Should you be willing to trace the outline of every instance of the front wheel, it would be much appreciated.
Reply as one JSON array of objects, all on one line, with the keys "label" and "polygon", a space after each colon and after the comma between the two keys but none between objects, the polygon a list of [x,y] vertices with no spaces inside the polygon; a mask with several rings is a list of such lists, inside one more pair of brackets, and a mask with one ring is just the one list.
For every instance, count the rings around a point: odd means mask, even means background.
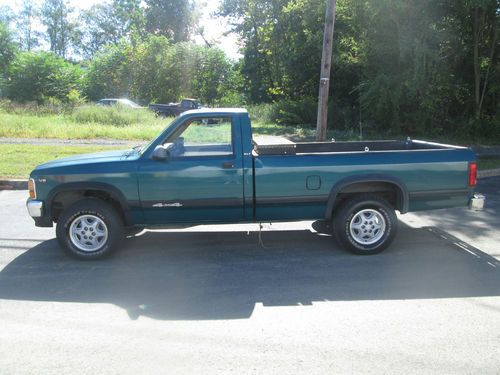
[{"label": "front wheel", "polygon": [[379,253],[389,246],[393,241],[397,231],[398,220],[393,208],[385,200],[378,196],[374,195],[362,195],[350,199],[344,202],[340,207],[334,216],[334,222],[333,224],[335,236],[340,243],[350,251],[356,254],[365,255],[370,255]]},{"label": "front wheel", "polygon": [[124,229],[122,219],[115,209],[110,205],[100,200],[91,198],[78,201],[66,209],[59,218],[56,229],[56,235],[59,242],[64,251],[68,254],[79,259],[99,259],[110,255],[117,247],[124,237]]}]

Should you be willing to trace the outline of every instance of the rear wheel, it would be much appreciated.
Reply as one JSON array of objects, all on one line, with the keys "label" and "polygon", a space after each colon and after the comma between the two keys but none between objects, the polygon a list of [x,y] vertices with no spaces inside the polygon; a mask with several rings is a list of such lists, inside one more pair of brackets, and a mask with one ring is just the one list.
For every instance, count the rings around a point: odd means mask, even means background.
[{"label": "rear wheel", "polygon": [[117,247],[124,237],[124,229],[122,219],[115,209],[110,205],[100,200],[91,198],[78,201],[66,209],[59,218],[56,229],[56,234],[59,242],[64,251],[68,254],[79,259],[99,259],[110,255]]},{"label": "rear wheel", "polygon": [[356,254],[365,255],[371,255],[381,252],[391,244],[396,234],[398,221],[393,208],[385,200],[378,196],[374,195],[360,195],[344,202],[337,211],[335,215],[333,224],[335,236],[340,243],[350,251]]}]

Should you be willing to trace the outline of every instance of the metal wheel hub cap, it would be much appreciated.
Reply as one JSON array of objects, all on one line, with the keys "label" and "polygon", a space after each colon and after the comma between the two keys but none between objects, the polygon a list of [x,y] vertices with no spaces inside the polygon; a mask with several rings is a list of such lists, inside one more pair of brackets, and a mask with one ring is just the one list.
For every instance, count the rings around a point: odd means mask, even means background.
[{"label": "metal wheel hub cap", "polygon": [[384,236],[386,229],[386,221],[383,215],[375,209],[365,209],[355,214],[349,223],[349,230],[352,237],[357,243],[364,245],[371,245],[377,242]]},{"label": "metal wheel hub cap", "polygon": [[83,215],[76,218],[72,223],[69,230],[70,238],[73,245],[85,252],[93,252],[98,250],[106,243],[108,236],[108,230],[106,225],[103,220],[96,216],[92,215]]}]

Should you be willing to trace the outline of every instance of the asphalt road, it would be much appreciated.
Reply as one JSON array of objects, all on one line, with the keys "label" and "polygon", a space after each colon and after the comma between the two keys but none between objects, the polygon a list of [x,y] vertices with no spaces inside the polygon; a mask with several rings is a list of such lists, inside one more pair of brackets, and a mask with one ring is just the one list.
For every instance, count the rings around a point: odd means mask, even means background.
[{"label": "asphalt road", "polygon": [[263,247],[259,243],[256,225],[204,226],[181,231],[148,232],[128,241],[113,259],[97,262],[79,262],[67,258],[59,251],[52,229],[35,228],[24,207],[26,192],[0,191],[0,373],[79,373],[127,374],[148,373],[253,373],[257,374],[296,373],[381,373],[498,374],[500,370],[500,263],[497,258],[500,252],[500,177],[481,181],[480,189],[488,198],[486,210],[480,213],[457,209],[401,217],[400,231],[394,244],[382,254],[369,257],[354,256],[342,250],[318,223],[266,224],[262,236]]}]

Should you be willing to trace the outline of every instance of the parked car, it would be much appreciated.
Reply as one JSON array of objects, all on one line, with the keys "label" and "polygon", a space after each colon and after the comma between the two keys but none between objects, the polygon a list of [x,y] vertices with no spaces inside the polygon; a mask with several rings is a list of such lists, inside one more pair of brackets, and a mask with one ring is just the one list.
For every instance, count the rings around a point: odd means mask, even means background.
[{"label": "parked car", "polygon": [[172,116],[178,116],[182,113],[189,110],[204,108],[196,99],[185,98],[180,103],[158,104],[149,104],[148,108],[152,110],[159,116],[165,117]]},{"label": "parked car", "polygon": [[128,99],[124,99],[124,98],[120,99],[110,98],[105,98],[107,99],[102,99],[96,102],[97,105],[104,106],[120,105],[136,109],[141,108],[145,108],[140,106],[136,103]]},{"label": "parked car", "polygon": [[82,259],[96,259],[107,255],[117,248],[125,234],[149,227],[172,227],[212,223],[291,221],[320,219],[332,222],[333,233],[341,245],[356,254],[376,254],[388,247],[396,235],[398,220],[395,213],[465,206],[473,199],[476,182],[476,163],[473,151],[467,148],[415,140],[302,143],[261,143],[253,141],[249,115],[244,109],[204,109],[185,112],[177,118],[154,140],[143,148],[84,155],[56,160],[37,167],[30,175],[27,207],[37,226],[50,227],[56,222],[56,235],[63,249],[69,254]]}]

